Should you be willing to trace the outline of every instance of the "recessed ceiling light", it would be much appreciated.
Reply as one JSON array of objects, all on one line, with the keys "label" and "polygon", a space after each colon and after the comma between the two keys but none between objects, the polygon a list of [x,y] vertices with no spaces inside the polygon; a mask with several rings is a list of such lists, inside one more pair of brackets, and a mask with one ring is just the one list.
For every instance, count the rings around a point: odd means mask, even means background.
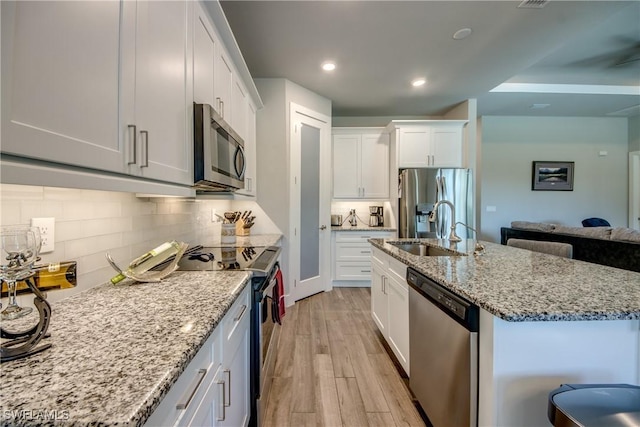
[{"label": "recessed ceiling light", "polygon": [[324,62],[322,65],[322,69],[326,71],[331,71],[335,70],[336,66],[335,63],[331,62]]},{"label": "recessed ceiling light", "polygon": [[411,82],[412,86],[417,87],[423,86],[426,82],[426,79],[422,78],[418,78],[416,79],[415,79]]},{"label": "recessed ceiling light", "polygon": [[469,36],[472,32],[473,31],[469,28],[464,28],[457,30],[453,35],[453,39],[458,40],[464,39],[465,38]]}]

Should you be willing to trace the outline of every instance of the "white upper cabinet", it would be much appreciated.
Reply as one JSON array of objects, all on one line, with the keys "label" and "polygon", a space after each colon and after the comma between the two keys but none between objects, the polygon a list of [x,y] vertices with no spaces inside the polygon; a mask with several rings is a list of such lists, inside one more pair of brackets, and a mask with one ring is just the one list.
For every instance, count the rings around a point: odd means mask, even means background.
[{"label": "white upper cabinet", "polygon": [[222,116],[224,120],[231,124],[230,117],[232,114],[232,101],[233,67],[231,62],[225,50],[220,45],[216,52],[215,65],[215,73],[214,80],[215,84],[214,88],[215,92],[215,102],[213,105],[214,109]]},{"label": "white upper cabinet", "polygon": [[193,62],[194,84],[194,102],[201,104],[207,104],[217,108],[214,92],[216,52],[219,43],[209,19],[208,15],[199,2],[196,2],[194,12],[194,51]]},{"label": "white upper cabinet", "polygon": [[407,168],[448,167],[464,167],[464,149],[463,128],[467,121],[447,121],[431,120],[411,121],[399,120],[391,122],[389,128],[396,133],[398,156],[398,168]]},{"label": "white upper cabinet", "polygon": [[333,197],[353,199],[357,198],[372,199],[384,199],[389,197],[389,142],[388,135],[379,128],[334,128],[333,133]]},{"label": "white upper cabinet", "polygon": [[192,49],[187,25],[192,2],[56,2],[2,2],[2,77],[3,95],[2,122],[3,132],[2,151],[24,157],[150,178],[178,184],[193,183],[191,139],[192,106],[191,73],[188,58]]},{"label": "white upper cabinet", "polygon": [[257,166],[256,157],[257,153],[256,126],[256,112],[255,108],[251,102],[246,102],[246,131],[244,137],[244,147],[246,166],[244,183],[246,188],[236,191],[236,194],[239,194],[251,196],[256,196],[256,186]]},{"label": "white upper cabinet", "polygon": [[193,165],[192,134],[193,112],[191,56],[192,48],[189,22],[192,15],[193,2],[171,1],[144,1],[137,3],[135,71],[135,116],[124,117],[124,123],[136,125],[138,150],[140,155],[136,165],[141,176],[178,183],[193,184]]},{"label": "white upper cabinet", "polygon": [[248,102],[246,91],[240,79],[234,78],[233,81],[233,85],[231,105],[231,115],[229,119],[232,127],[241,138],[246,139],[246,126]]},{"label": "white upper cabinet", "polygon": [[119,81],[121,39],[120,34],[120,16],[122,8],[131,9],[131,4],[123,2],[2,2],[2,152],[31,158],[121,172],[126,170],[124,133],[118,124],[120,90]]}]

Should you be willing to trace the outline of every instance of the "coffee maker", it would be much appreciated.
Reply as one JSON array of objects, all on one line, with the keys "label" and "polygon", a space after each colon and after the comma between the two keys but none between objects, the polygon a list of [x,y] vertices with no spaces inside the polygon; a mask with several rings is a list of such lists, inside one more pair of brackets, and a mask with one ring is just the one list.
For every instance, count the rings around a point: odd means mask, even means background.
[{"label": "coffee maker", "polygon": [[369,225],[372,227],[382,227],[384,224],[384,213],[383,206],[370,206],[370,218]]}]

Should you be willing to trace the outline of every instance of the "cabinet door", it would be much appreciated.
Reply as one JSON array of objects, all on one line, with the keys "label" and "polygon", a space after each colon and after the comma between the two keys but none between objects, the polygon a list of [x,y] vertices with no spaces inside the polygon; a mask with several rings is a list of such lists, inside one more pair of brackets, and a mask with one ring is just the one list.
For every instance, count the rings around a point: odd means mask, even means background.
[{"label": "cabinet door", "polygon": [[192,75],[186,64],[191,64],[190,55],[192,48],[187,26],[188,18],[191,18],[192,2],[170,1],[160,2],[138,2],[137,14],[136,59],[136,84],[135,113],[139,144],[139,158],[138,165],[141,176],[177,183],[193,184],[193,164],[191,139],[192,117],[192,83]]},{"label": "cabinet door", "polygon": [[375,135],[363,134],[361,142],[361,154],[360,159],[362,198],[380,198],[385,199],[389,197],[389,139],[387,134]]},{"label": "cabinet door", "polygon": [[359,168],[360,166],[358,162],[361,138],[360,135],[333,135],[333,198],[360,198],[360,178],[361,174]]},{"label": "cabinet door", "polygon": [[245,172],[245,181],[244,179],[245,188],[237,191],[236,194],[242,194],[252,196],[256,196],[256,181],[257,171],[256,158],[257,154],[256,137],[256,113],[255,109],[251,103],[247,101],[246,105],[247,111],[246,122],[246,134],[244,140],[244,147],[246,167]]},{"label": "cabinet door", "polygon": [[126,171],[125,148],[118,124],[120,89],[119,81],[120,61],[120,49],[125,41],[121,39],[120,16],[136,8],[127,2],[20,2],[2,2],[2,152],[28,157],[110,171],[122,172]]},{"label": "cabinet door", "polygon": [[442,127],[434,126],[431,130],[431,150],[433,157],[433,166],[438,167],[463,167],[462,134],[462,129],[459,127]]},{"label": "cabinet door", "polygon": [[371,305],[372,317],[378,328],[385,338],[388,336],[388,298],[385,292],[385,281],[386,281],[384,265],[379,259],[372,255],[371,296]]},{"label": "cabinet door", "polygon": [[225,376],[223,369],[219,367],[212,381],[208,385],[206,392],[190,420],[185,425],[189,427],[215,426],[219,426],[221,421],[224,416],[224,395],[226,391]]},{"label": "cabinet door", "polygon": [[389,320],[388,325],[388,336],[387,340],[406,373],[409,374],[409,313],[408,290],[407,285],[401,283],[391,274],[387,276],[386,288],[388,299]]},{"label": "cabinet door", "polygon": [[215,71],[215,84],[214,88],[215,94],[215,102],[213,105],[214,109],[222,116],[225,121],[229,122],[229,118],[232,114],[231,110],[232,90],[232,78],[233,74],[231,62],[222,45],[219,44],[216,52]]},{"label": "cabinet door", "polygon": [[247,315],[246,327],[243,328],[242,334],[243,338],[232,357],[223,370],[225,381],[228,387],[225,393],[225,409],[219,425],[233,427],[240,427],[248,425],[250,413],[249,370],[249,316]]},{"label": "cabinet door", "polygon": [[194,4],[195,9],[194,18],[194,46],[193,63],[194,85],[194,102],[215,106],[214,85],[214,72],[215,58],[217,46],[217,40],[207,14],[204,10],[200,2]]},{"label": "cabinet door", "polygon": [[400,168],[426,167],[430,166],[430,129],[427,127],[412,128],[400,129],[399,142],[399,157],[398,162]]},{"label": "cabinet door", "polygon": [[231,126],[238,135],[244,140],[246,137],[246,128],[247,106],[248,101],[247,98],[246,91],[241,82],[237,78],[233,78],[233,86],[231,106],[232,113],[230,119]]}]

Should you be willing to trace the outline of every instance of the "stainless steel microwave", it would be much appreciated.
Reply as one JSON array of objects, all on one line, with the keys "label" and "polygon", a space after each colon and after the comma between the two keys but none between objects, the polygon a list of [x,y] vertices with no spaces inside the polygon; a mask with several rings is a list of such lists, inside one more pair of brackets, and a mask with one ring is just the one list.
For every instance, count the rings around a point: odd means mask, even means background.
[{"label": "stainless steel microwave", "polygon": [[244,142],[223,118],[209,104],[194,104],[194,186],[197,190],[214,191],[233,191],[244,188],[244,177],[246,165],[244,151]]}]

